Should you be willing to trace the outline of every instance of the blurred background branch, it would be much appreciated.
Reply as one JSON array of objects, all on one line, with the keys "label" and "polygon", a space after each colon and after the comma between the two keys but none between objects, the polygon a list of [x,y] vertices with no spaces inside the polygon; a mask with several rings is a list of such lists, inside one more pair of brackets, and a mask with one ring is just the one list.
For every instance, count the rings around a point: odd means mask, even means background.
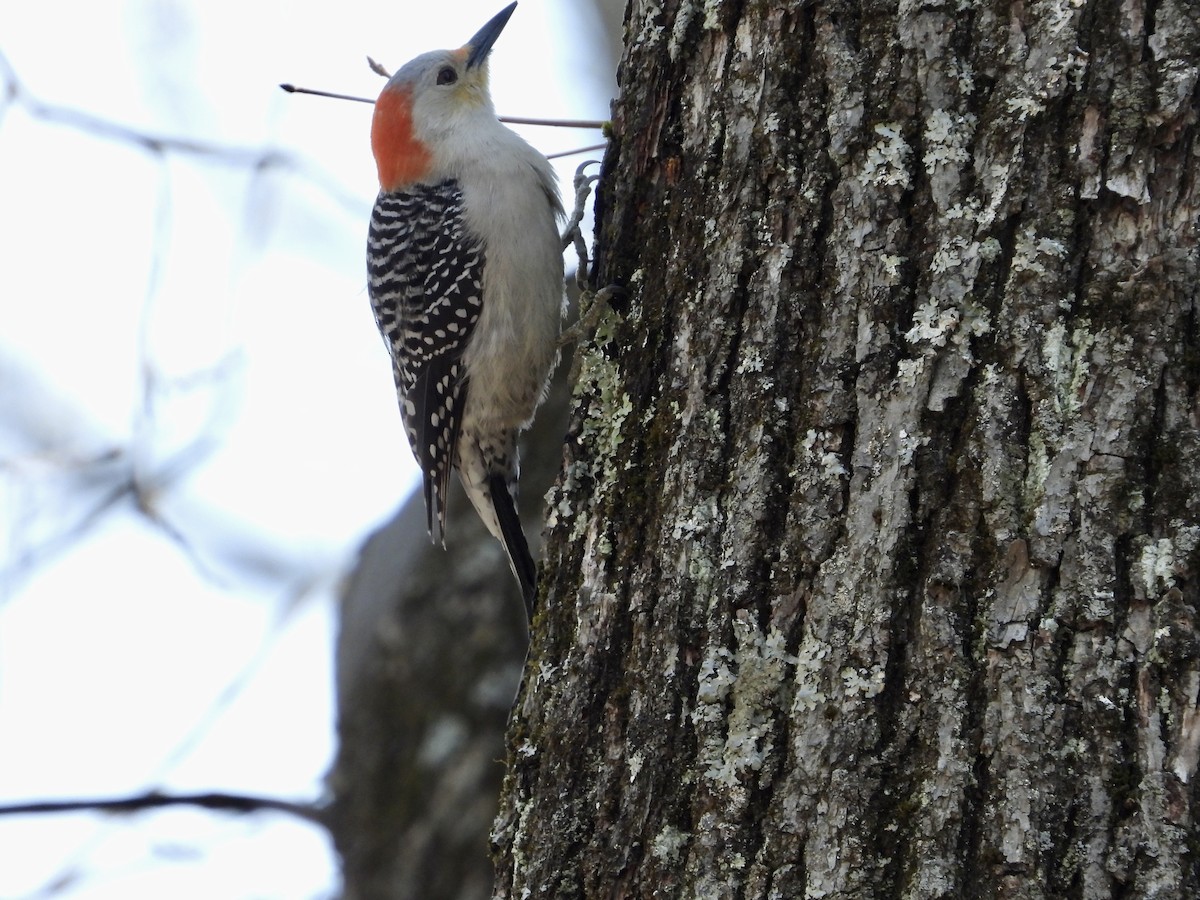
[{"label": "blurred background branch", "polygon": [[316,805],[283,800],[275,798],[213,792],[199,794],[171,795],[152,792],[128,797],[46,801],[12,804],[0,804],[0,816],[15,815],[38,815],[85,811],[128,814],[172,806],[193,806],[208,810],[244,814],[264,811],[281,812],[324,826],[326,817],[322,809]]}]

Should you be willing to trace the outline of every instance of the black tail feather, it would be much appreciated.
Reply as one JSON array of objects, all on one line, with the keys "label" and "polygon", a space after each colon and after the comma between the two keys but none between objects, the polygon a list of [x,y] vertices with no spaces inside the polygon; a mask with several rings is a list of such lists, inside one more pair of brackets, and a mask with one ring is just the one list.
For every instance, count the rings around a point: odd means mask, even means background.
[{"label": "black tail feather", "polygon": [[488,487],[499,523],[504,545],[512,568],[519,584],[523,597],[529,622],[532,623],[537,592],[537,573],[516,508],[502,473],[494,473],[488,477]]}]

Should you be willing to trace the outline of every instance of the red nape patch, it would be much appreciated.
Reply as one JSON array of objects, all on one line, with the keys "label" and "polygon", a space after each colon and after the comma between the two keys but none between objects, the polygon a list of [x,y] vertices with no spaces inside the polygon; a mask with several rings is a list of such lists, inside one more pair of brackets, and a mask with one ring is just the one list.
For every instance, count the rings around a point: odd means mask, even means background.
[{"label": "red nape patch", "polygon": [[385,88],[375,103],[371,133],[372,150],[376,160],[380,185],[384,191],[392,191],[419,180],[427,173],[431,159],[428,148],[413,135],[410,91],[405,89]]}]

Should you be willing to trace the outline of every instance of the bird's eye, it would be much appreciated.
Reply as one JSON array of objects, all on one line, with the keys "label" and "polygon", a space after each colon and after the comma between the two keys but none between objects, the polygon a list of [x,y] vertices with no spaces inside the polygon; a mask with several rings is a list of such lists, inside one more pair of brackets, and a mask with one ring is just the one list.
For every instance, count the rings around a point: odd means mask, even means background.
[{"label": "bird's eye", "polygon": [[440,85],[454,84],[458,79],[458,75],[455,69],[450,66],[445,66],[438,71],[437,78],[437,84]]}]

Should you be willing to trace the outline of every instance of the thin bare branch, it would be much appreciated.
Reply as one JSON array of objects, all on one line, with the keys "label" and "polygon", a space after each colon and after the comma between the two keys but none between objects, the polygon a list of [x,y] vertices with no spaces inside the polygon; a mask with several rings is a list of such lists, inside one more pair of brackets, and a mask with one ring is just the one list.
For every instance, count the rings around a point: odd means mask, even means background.
[{"label": "thin bare branch", "polygon": [[146,810],[175,806],[194,806],[211,810],[243,814],[266,811],[285,813],[327,828],[327,809],[315,803],[296,802],[277,798],[217,792],[173,795],[152,791],[143,794],[116,798],[97,798],[55,801],[36,801],[25,803],[0,805],[0,816],[13,815],[49,814],[88,811],[129,814]]},{"label": "thin bare branch", "polygon": [[[550,119],[529,117],[506,116],[502,115],[497,117],[500,121],[510,124],[588,129],[604,129],[609,123],[603,120],[571,119]],[[373,99],[359,96],[302,87],[289,83],[280,83],[280,88],[289,93],[303,94],[370,104],[375,104]],[[374,71],[381,75],[387,76],[387,70],[380,66],[368,57]]]},{"label": "thin bare branch", "polygon": [[557,159],[589,152],[605,149],[607,145],[606,142],[568,151],[563,151],[547,155],[547,159]]},{"label": "thin bare branch", "polygon": [[315,89],[302,88],[289,83],[280,83],[280,88],[289,93],[304,94],[335,99],[339,99],[369,104],[373,105],[375,101],[369,98]]},{"label": "thin bare branch", "polygon": [[603,120],[563,119],[550,119],[507,116],[498,116],[500,121],[510,124],[588,129],[603,129],[608,123]]}]

